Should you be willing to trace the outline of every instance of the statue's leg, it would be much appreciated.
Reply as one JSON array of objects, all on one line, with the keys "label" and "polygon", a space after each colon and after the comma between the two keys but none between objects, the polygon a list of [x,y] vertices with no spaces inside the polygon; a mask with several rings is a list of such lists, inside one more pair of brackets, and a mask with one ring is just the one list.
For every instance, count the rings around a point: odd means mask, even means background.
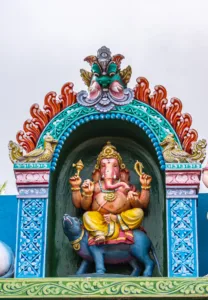
[{"label": "statue's leg", "polygon": [[89,246],[89,249],[93,257],[95,263],[96,273],[99,274],[104,274],[106,270],[104,264],[104,254],[102,248],[98,247],[95,245],[91,246]]},{"label": "statue's leg", "polygon": [[138,228],[141,224],[144,216],[144,213],[142,209],[140,208],[133,208],[128,210],[127,210],[123,212],[119,215],[118,214],[118,219],[120,226],[122,230],[134,229]]},{"label": "statue's leg", "polygon": [[128,263],[132,266],[133,270],[130,276],[139,276],[141,271],[141,269],[136,260],[134,259],[133,259]]},{"label": "statue's leg", "polygon": [[108,225],[105,221],[103,216],[98,212],[96,211],[88,211],[83,214],[83,221],[85,229],[93,236],[95,237],[100,236],[105,240],[105,237],[108,231]]},{"label": "statue's leg", "polygon": [[76,273],[76,275],[80,275],[86,273],[90,264],[90,262],[86,260],[83,260],[79,268]]},{"label": "statue's leg", "polygon": [[134,240],[135,240],[134,244],[130,246],[130,251],[133,256],[139,260],[139,262],[143,263],[145,268],[144,269],[143,276],[147,277],[151,277],[153,272],[155,263],[154,262],[150,257],[149,254],[151,243],[149,239],[145,233],[141,231],[137,230],[135,230],[134,233]]},{"label": "statue's leg", "polygon": [[146,277],[151,277],[154,269],[155,264],[153,260],[150,258],[149,253],[147,253],[144,258],[145,270],[144,268],[143,276]]}]

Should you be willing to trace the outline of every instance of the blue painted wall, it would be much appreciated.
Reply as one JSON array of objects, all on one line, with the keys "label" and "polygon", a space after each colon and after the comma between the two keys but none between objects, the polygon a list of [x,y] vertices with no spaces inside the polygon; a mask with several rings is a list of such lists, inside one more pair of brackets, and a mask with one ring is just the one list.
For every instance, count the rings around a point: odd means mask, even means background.
[{"label": "blue painted wall", "polygon": [[12,248],[13,252],[15,252],[16,240],[16,231],[17,211],[17,199],[15,195],[6,195],[4,196],[0,196],[0,240],[4,242],[10,246]]},{"label": "blue painted wall", "polygon": [[208,194],[199,194],[198,203],[198,241],[199,261],[199,276],[203,276],[208,274],[208,221],[207,216],[208,218]]},{"label": "blue painted wall", "polygon": [[[0,196],[0,239],[11,247],[15,253],[16,239],[16,232],[17,210],[17,200],[15,195],[9,195],[7,196]],[[208,214],[208,194],[199,194],[197,211],[198,227],[198,240],[199,262],[199,276],[203,276],[208,274],[208,218],[207,220]]]}]

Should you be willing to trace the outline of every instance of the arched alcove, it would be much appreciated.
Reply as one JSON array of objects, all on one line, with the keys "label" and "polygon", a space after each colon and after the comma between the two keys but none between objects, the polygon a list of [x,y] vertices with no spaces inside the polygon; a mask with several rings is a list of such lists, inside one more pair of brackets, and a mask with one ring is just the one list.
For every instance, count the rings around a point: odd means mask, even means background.
[{"label": "arched alcove", "polygon": [[[151,193],[151,201],[144,220],[144,226],[155,247],[160,263],[163,275],[166,276],[166,238],[165,205],[165,193],[164,172],[160,170],[159,164],[155,150],[150,140],[143,130],[133,124],[119,120],[99,120],[95,122],[90,122],[76,129],[66,141],[61,151],[55,172],[51,173],[50,181],[48,231],[47,254],[47,276],[53,276],[62,277],[74,274],[80,261],[77,255],[73,250],[63,232],[62,225],[62,216],[67,213],[81,217],[82,211],[74,208],[72,203],[70,187],[68,181],[69,177],[75,173],[72,163],[82,159],[85,166],[81,174],[82,179],[90,178],[96,161],[97,156],[105,143],[109,140],[115,145],[122,156],[127,167],[130,171],[131,183],[136,185],[140,189],[139,179],[133,168],[135,161],[138,160],[143,163],[145,172],[153,177]],[[121,273],[128,274],[130,271],[128,266],[121,266]],[[111,273],[111,267],[107,270]],[[154,275],[158,275],[156,269]]]}]

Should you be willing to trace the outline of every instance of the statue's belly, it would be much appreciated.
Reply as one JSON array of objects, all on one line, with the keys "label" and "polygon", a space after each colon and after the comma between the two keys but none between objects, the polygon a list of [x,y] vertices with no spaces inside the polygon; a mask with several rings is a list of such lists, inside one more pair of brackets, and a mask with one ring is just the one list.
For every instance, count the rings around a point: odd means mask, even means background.
[{"label": "statue's belly", "polygon": [[113,213],[117,214],[123,212],[121,211],[125,211],[130,208],[130,204],[128,200],[127,199],[126,195],[118,191],[115,193],[116,197],[115,200],[111,202],[109,200],[109,202],[105,200],[106,193],[102,193],[102,192],[96,195],[93,200],[92,206],[92,210],[94,211],[98,211],[103,214],[108,213]]}]

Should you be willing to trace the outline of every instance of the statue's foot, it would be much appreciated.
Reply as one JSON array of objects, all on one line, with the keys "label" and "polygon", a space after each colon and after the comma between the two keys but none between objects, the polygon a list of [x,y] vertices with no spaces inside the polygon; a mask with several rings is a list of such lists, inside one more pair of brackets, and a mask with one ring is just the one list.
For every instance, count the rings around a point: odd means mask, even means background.
[{"label": "statue's foot", "polygon": [[95,243],[98,244],[103,244],[105,241],[105,236],[103,235],[104,236],[100,235],[96,237],[95,238]]}]

